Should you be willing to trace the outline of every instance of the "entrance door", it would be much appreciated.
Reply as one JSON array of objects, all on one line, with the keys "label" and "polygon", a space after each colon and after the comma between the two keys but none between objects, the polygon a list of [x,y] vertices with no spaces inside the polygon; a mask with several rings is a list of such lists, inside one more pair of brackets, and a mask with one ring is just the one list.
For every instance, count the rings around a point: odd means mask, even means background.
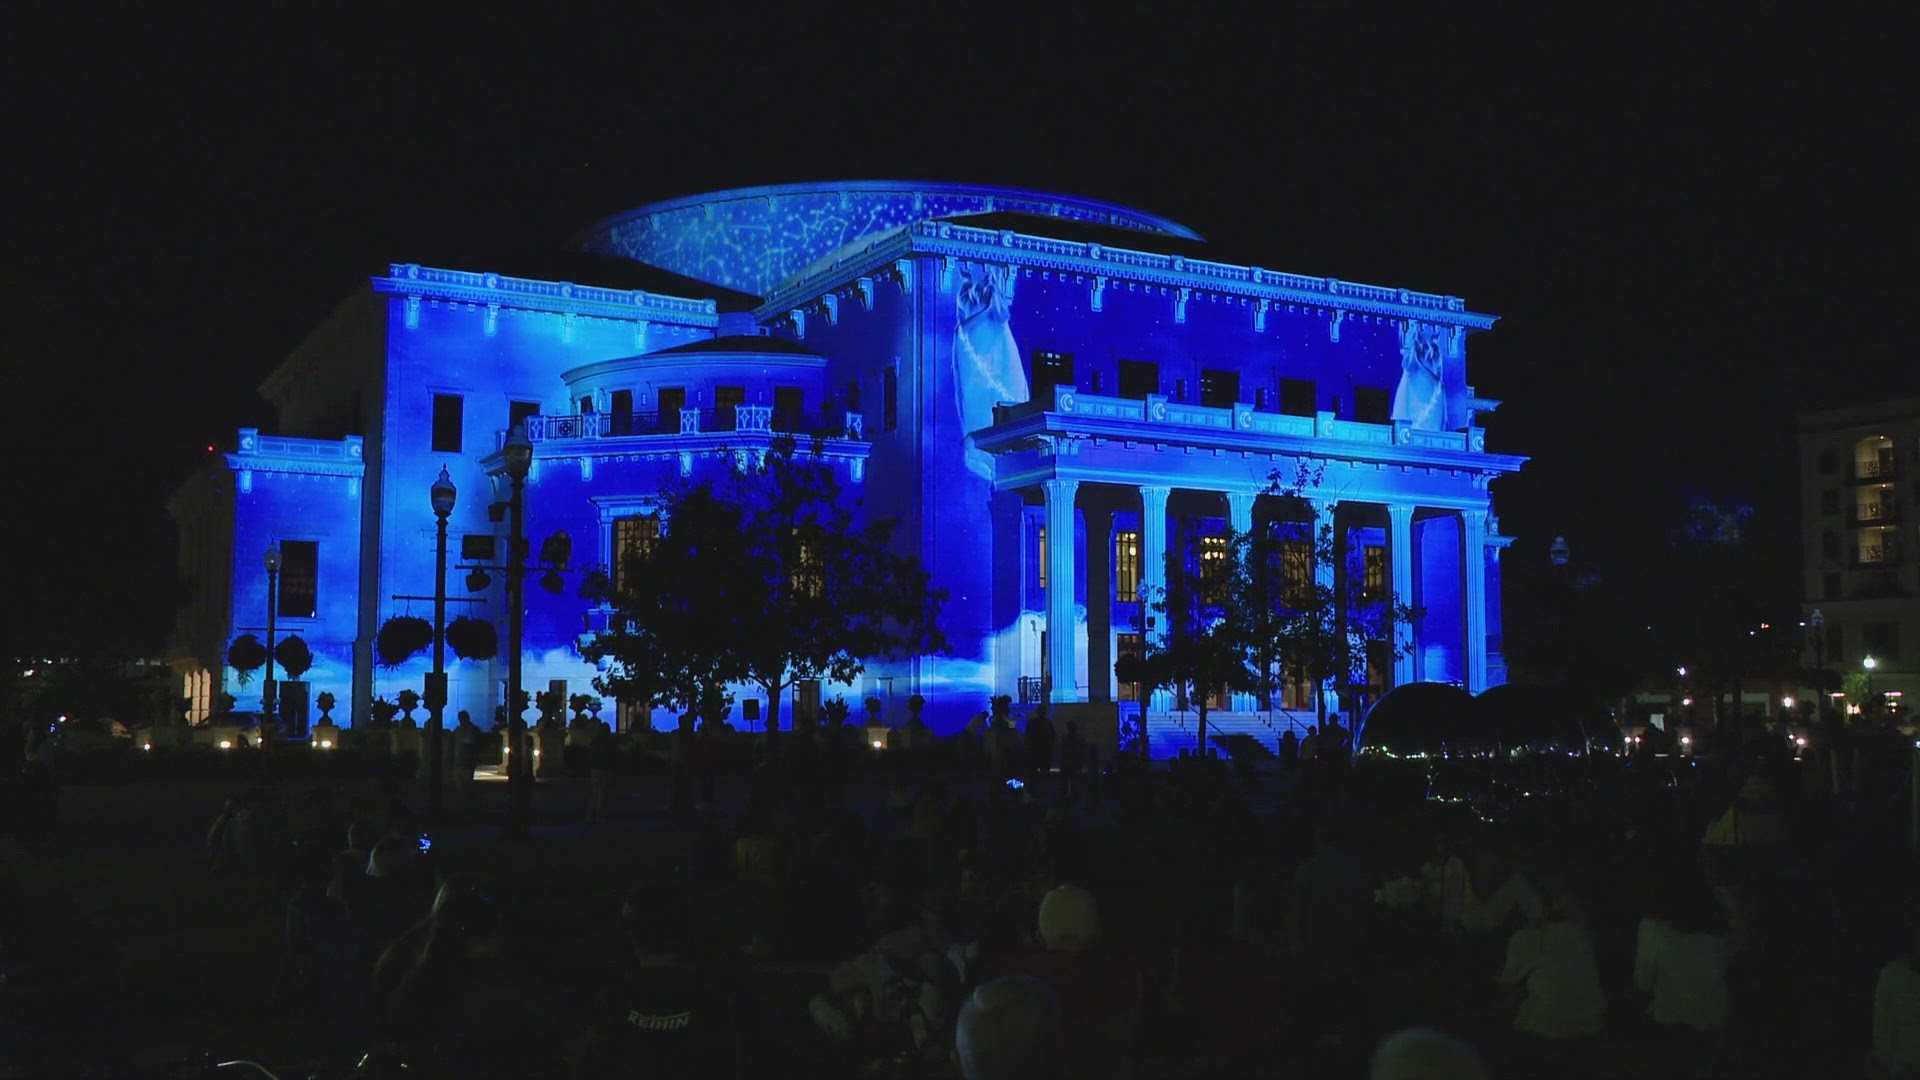
[{"label": "entrance door", "polygon": [[634,434],[633,427],[633,392],[629,390],[616,390],[610,396],[610,429],[612,435],[621,436]]},{"label": "entrance door", "polygon": [[277,688],[280,717],[287,738],[297,740],[306,738],[309,733],[309,683],[302,681],[283,681],[278,684]]},{"label": "entrance door", "polygon": [[686,406],[686,391],[684,387],[664,387],[659,392],[657,422],[659,431],[663,433],[678,433],[681,428],[681,410]]}]

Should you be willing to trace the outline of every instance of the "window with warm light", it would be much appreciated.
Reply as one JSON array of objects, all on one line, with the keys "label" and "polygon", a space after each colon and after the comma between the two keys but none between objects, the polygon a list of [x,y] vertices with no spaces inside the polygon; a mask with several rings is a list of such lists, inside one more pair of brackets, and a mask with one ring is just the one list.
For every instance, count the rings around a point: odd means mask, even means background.
[{"label": "window with warm light", "polygon": [[1363,599],[1370,601],[1381,601],[1386,599],[1389,591],[1387,553],[1383,545],[1364,545],[1363,550]]},{"label": "window with warm light", "polygon": [[1312,543],[1304,540],[1289,540],[1282,543],[1280,551],[1283,594],[1290,606],[1297,608],[1305,606],[1310,601],[1314,580],[1314,564]]},{"label": "window with warm light", "polygon": [[616,556],[613,568],[613,584],[616,595],[623,592],[631,580],[632,568],[630,564],[633,560],[647,558],[660,535],[660,522],[657,513],[618,517],[613,523],[613,550]]},{"label": "window with warm light", "polygon": [[1199,556],[1203,599],[1210,603],[1219,603],[1224,601],[1226,593],[1228,565],[1228,544],[1225,536],[1210,535],[1201,537]]},{"label": "window with warm light", "polygon": [[824,571],[823,556],[818,536],[796,526],[791,534],[795,542],[793,565],[789,575],[789,588],[797,595],[813,598],[821,596],[824,591]]},{"label": "window with warm light", "polygon": [[1140,598],[1139,594],[1141,566],[1140,559],[1140,537],[1137,531],[1126,530],[1115,532],[1115,558],[1116,600],[1123,602],[1137,602]]},{"label": "window with warm light", "polygon": [[1039,525],[1037,531],[1037,539],[1038,573],[1037,578],[1040,589],[1045,590],[1047,583],[1047,531],[1045,525]]}]

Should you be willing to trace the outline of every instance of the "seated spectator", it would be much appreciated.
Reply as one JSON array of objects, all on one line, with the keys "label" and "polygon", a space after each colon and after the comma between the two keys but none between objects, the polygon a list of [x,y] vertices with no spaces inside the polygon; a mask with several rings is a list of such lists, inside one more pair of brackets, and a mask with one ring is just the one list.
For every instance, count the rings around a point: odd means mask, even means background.
[{"label": "seated spectator", "polygon": [[1643,918],[1638,927],[1634,963],[1635,983],[1647,997],[1647,1014],[1654,1023],[1693,1032],[1723,1032],[1727,1022],[1727,940],[1719,924],[1719,912],[1709,888],[1696,871],[1690,875],[1671,875],[1667,881],[1668,896],[1656,914]]},{"label": "seated spectator", "polygon": [[958,983],[941,942],[918,922],[918,911],[902,906],[893,909],[874,948],[836,967],[829,977],[829,991],[810,1001],[810,1013],[821,1031],[838,1038],[859,1037],[870,1055],[944,1047],[951,1023],[951,1005]]},{"label": "seated spectator", "polygon": [[1434,1029],[1406,1029],[1384,1040],[1374,1054],[1369,1073],[1370,1080],[1487,1080],[1489,1074],[1482,1056],[1467,1043]]},{"label": "seated spectator", "polygon": [[756,1025],[746,1013],[740,988],[693,963],[686,951],[691,935],[691,907],[681,887],[670,881],[649,881],[630,889],[622,907],[621,920],[630,955],[628,967],[594,1002],[591,1021],[567,1051],[577,1077],[623,1076],[732,1078],[747,1075],[746,1036]]},{"label": "seated spectator", "polygon": [[1785,848],[1788,837],[1785,811],[1781,809],[1778,790],[1771,781],[1761,776],[1753,776],[1745,781],[1726,811],[1708,829],[1701,842],[1708,848],[1738,848],[1775,851]]},{"label": "seated spectator", "polygon": [[387,951],[376,970],[376,985],[393,987],[382,1003],[388,1028],[402,1048],[401,1058],[432,1076],[547,1076],[556,1073],[558,1025],[550,988],[536,974],[519,941],[485,892],[470,882],[454,878],[442,888],[421,934],[408,936]]},{"label": "seated spectator", "polygon": [[1467,865],[1450,835],[1442,832],[1436,836],[1429,860],[1421,867],[1421,876],[1428,898],[1438,907],[1441,930],[1446,931],[1459,930],[1468,907],[1476,902]]},{"label": "seated spectator", "polygon": [[1542,913],[1542,900],[1540,892],[1529,875],[1515,868],[1506,872],[1499,885],[1483,896],[1477,895],[1469,881],[1463,894],[1459,927],[1464,930],[1482,932],[1502,931],[1513,925],[1525,926],[1537,921]]},{"label": "seated spectator", "polygon": [[1549,1038],[1584,1037],[1599,1033],[1605,1017],[1606,999],[1600,984],[1593,932],[1588,927],[1583,908],[1568,889],[1556,887],[1546,891],[1540,920],[1534,925],[1515,932],[1509,942],[1505,964],[1499,977],[1507,999],[1518,1003],[1513,1028],[1522,1033]]},{"label": "seated spectator", "polygon": [[364,875],[373,847],[379,838],[380,831],[371,821],[357,820],[350,825],[347,835],[347,848],[333,856],[331,874],[326,896],[335,900],[350,900],[349,893],[356,889]]},{"label": "seated spectator", "polygon": [[984,983],[968,996],[960,1011],[953,1056],[965,1080],[1055,1080],[1062,1072],[1062,1011],[1057,997],[1047,983],[1028,975],[1009,975]]},{"label": "seated spectator", "polygon": [[1144,995],[1143,974],[1137,961],[1099,948],[1102,921],[1095,898],[1079,887],[1064,885],[1047,892],[1040,905],[1037,920],[1042,951],[1025,951],[984,960],[978,966],[984,979],[1021,973],[1039,978],[1052,988],[1061,1003],[1065,1077],[1123,1078],[1132,1074],[1132,1044]]},{"label": "seated spectator", "polygon": [[1873,1018],[1874,1064],[1893,1080],[1920,1080],[1920,918],[1915,919],[1914,952],[1907,959],[1890,962],[1880,970],[1875,990]]},{"label": "seated spectator", "polygon": [[370,853],[364,875],[346,890],[348,915],[355,935],[369,963],[426,914],[434,898],[431,882],[423,879],[418,864],[418,852],[412,841],[391,836],[381,840]]}]

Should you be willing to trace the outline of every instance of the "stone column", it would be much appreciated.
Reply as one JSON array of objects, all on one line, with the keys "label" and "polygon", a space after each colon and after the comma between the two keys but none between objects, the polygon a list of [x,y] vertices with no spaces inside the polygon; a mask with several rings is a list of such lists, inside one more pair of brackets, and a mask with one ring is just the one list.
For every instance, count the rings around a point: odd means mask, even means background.
[{"label": "stone column", "polygon": [[[1244,535],[1252,532],[1254,525],[1253,517],[1258,491],[1230,491],[1226,493],[1229,524],[1234,533]],[[1249,713],[1256,711],[1257,703],[1254,695],[1236,690],[1230,697],[1231,711]]]},{"label": "stone column", "polygon": [[[1344,552],[1344,546],[1335,523],[1336,500],[1317,498],[1307,500],[1314,514],[1312,543],[1315,555],[1314,571],[1316,587],[1333,591],[1337,601],[1337,565]],[[1322,700],[1322,711],[1330,717],[1337,711],[1332,691],[1322,686],[1314,689]],[[1318,546],[1323,534],[1331,536],[1331,559],[1321,559]],[[1336,620],[1344,628],[1345,621],[1343,616]]]},{"label": "stone column", "polygon": [[1042,480],[1047,534],[1047,582],[1045,602],[1049,676],[1051,683],[1048,699],[1053,702],[1072,702],[1078,700],[1075,601],[1076,588],[1074,502],[1078,481],[1057,479]]},{"label": "stone column", "polygon": [[[1411,525],[1415,506],[1395,503],[1387,506],[1390,519],[1391,602],[1396,605],[1411,605],[1413,592],[1413,559]],[[1393,669],[1393,684],[1397,686],[1415,681],[1414,626],[1396,621],[1394,627],[1394,640],[1397,647],[1404,647],[1405,655],[1395,657]]]},{"label": "stone column", "polygon": [[1465,570],[1464,611],[1467,691],[1477,693],[1487,688],[1486,561],[1486,531],[1488,512],[1483,509],[1463,511],[1462,558]]},{"label": "stone column", "polygon": [[[1143,641],[1158,640],[1164,628],[1151,626],[1149,621],[1158,618],[1151,605],[1158,602],[1166,584],[1167,528],[1167,506],[1171,488],[1158,486],[1144,486],[1139,489],[1142,503],[1140,600]],[[1170,712],[1171,696],[1167,690],[1154,691],[1145,705],[1145,711]]]},{"label": "stone column", "polygon": [[1112,641],[1113,584],[1112,579],[1112,508],[1102,503],[1085,508],[1086,532],[1087,607],[1088,631],[1087,700],[1091,702],[1107,702],[1112,700],[1114,683]]}]

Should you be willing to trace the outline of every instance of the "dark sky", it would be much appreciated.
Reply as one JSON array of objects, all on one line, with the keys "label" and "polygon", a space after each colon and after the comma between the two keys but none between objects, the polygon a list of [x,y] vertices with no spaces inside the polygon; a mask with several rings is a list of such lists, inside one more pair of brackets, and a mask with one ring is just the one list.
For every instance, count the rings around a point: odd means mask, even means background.
[{"label": "dark sky", "polygon": [[1792,21],[1748,8],[1574,22],[1533,15],[1452,21],[1390,9],[1260,7],[1260,17],[1180,18],[1120,6],[1010,9],[892,4],[854,20],[840,7],[801,5],[779,17],[710,5],[627,5],[625,19],[539,26],[520,16],[490,20],[479,5],[433,12],[390,4],[361,24],[326,6],[251,15],[255,24],[49,7],[12,22],[9,174],[29,181],[10,201],[5,333],[13,507],[5,526],[7,633],[34,649],[158,648],[171,618],[174,552],[162,501],[205,444],[270,418],[253,388],[335,302],[389,261],[454,261],[470,270],[561,239],[603,213],[715,187],[834,177],[939,178],[1025,185],[1099,196],[1166,213],[1279,269],[1460,295],[1504,320],[1472,341],[1470,379],[1506,405],[1490,423],[1497,446],[1535,457],[1499,494],[1503,522],[1538,554],[1555,531],[1570,535],[1579,556],[1631,575],[1638,546],[1661,534],[1683,485],[1755,501],[1764,516],[1791,514],[1790,419],[1806,407],[1920,390],[1910,346],[1914,244],[1912,35],[1896,23]]}]

